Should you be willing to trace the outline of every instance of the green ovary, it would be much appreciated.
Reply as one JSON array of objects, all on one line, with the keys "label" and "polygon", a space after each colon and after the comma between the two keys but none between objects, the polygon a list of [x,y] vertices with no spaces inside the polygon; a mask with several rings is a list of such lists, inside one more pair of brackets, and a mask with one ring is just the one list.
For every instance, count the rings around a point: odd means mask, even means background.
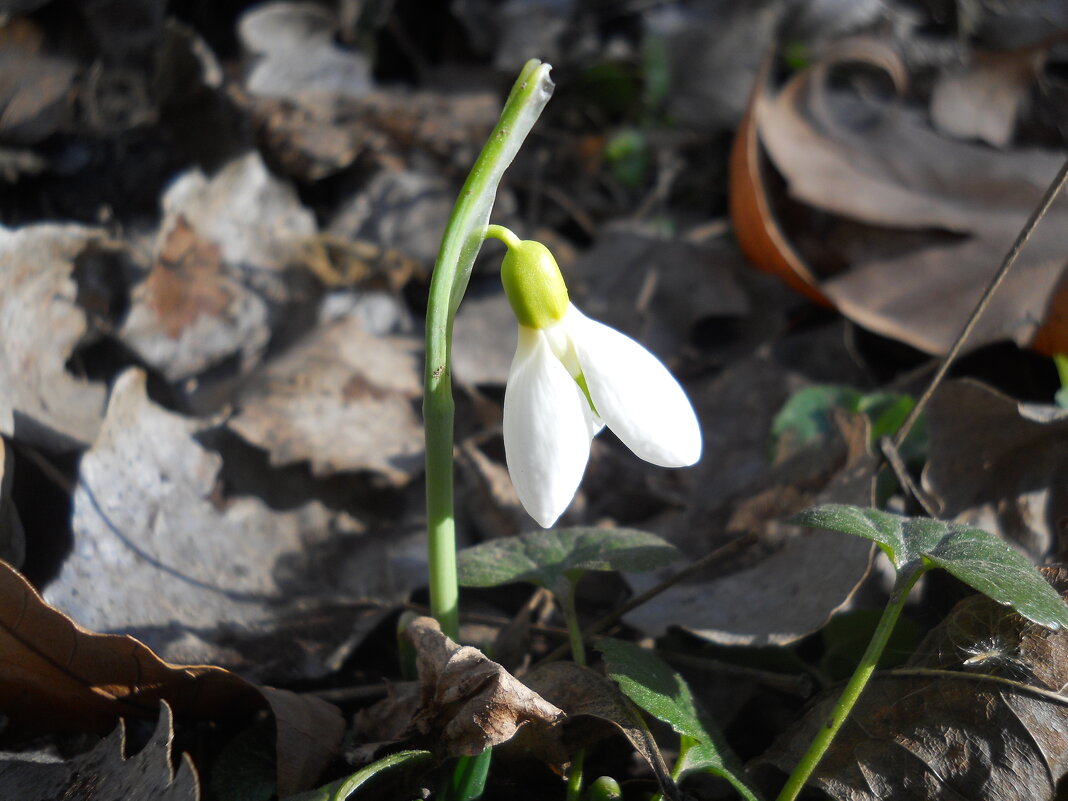
[{"label": "green ovary", "polygon": [[567,289],[557,264],[549,250],[541,243],[531,240],[524,240],[509,246],[502,267],[501,276],[506,294],[519,323],[527,327],[540,330],[549,328],[563,319],[569,304]]}]

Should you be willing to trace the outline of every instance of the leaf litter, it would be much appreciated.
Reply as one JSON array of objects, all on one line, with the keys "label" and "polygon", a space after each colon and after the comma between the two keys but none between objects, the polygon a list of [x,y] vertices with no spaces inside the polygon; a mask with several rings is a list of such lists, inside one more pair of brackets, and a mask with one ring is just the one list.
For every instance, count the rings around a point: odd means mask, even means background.
[{"label": "leaf litter", "polygon": [[[694,559],[741,537],[732,554],[631,612],[614,636],[671,640],[675,649],[797,670],[811,658],[812,634],[837,612],[876,603],[883,589],[866,541],[784,526],[784,518],[817,501],[868,505],[878,476],[867,419],[831,413],[816,439],[783,447],[770,438],[779,411],[800,389],[834,382],[862,394],[919,392],[918,358],[862,331],[863,327],[932,353],[943,352],[1061,157],[1035,94],[1053,90],[1058,50],[1000,27],[989,7],[960,22],[984,43],[1007,38],[1008,53],[921,62],[912,17],[867,6],[833,20],[817,8],[789,20],[783,2],[750,9],[626,8],[611,20],[578,3],[536,11],[546,30],[523,31],[524,13],[431,7],[417,26],[406,9],[271,3],[248,10],[191,14],[180,23],[154,10],[137,26],[118,26],[95,6],[84,13],[92,38],[75,56],[63,48],[73,22],[15,12],[0,33],[25,60],[0,59],[0,180],[17,181],[18,205],[0,195],[4,265],[0,413],[5,448],[0,540],[57,608],[49,610],[17,574],[0,613],[35,609],[4,642],[29,683],[0,682],[9,704],[44,697],[57,713],[44,727],[105,730],[124,714],[115,698],[135,696],[150,719],[161,696],[171,703],[182,745],[167,753],[165,715],[145,758],[213,762],[189,743],[198,721],[241,726],[270,706],[277,726],[275,787],[281,797],[352,771],[330,757],[344,722],[314,695],[262,688],[263,680],[340,697],[345,715],[362,710],[348,756],[366,759],[412,737],[442,753],[471,753],[511,738],[490,781],[497,798],[549,797],[562,790],[555,775],[585,747],[592,765],[621,763],[622,731],[645,763],[630,775],[662,773],[665,732],[639,726],[604,675],[563,661],[525,668],[560,642],[560,620],[544,609],[534,620],[519,587],[465,593],[464,605],[493,624],[464,625],[465,641],[489,640],[515,616],[514,675],[421,622],[422,684],[381,686],[380,676],[397,677],[390,611],[419,601],[423,580],[419,320],[429,267],[453,196],[499,110],[498,76],[486,64],[514,62],[501,41],[557,48],[560,93],[507,177],[498,211],[517,231],[553,242],[579,305],[645,342],[675,370],[696,402],[708,445],[703,465],[681,474],[634,466],[608,434],[599,438],[568,524],[652,530]],[[922,485],[949,518],[980,525],[1026,547],[1034,562],[1063,553],[1055,383],[1028,361],[1034,383],[1022,388],[991,355],[998,391],[976,382],[943,384],[927,411],[931,444]],[[498,417],[515,331],[488,252],[456,327],[461,536],[467,545],[527,529],[503,464]],[[1056,353],[1064,282],[1063,199],[1038,231],[970,346],[1006,339]],[[761,77],[739,140],[748,182],[725,183],[726,136],[737,127],[761,52],[781,25],[801,42],[884,24],[894,33],[851,52],[899,77],[897,98],[841,79],[846,58]],[[1058,636],[1001,624],[934,649],[962,683],[984,672],[1057,690]],[[748,759],[800,713],[733,668],[696,693]],[[1024,689],[997,687],[1025,724],[948,707],[971,690],[947,688],[942,728],[916,752],[968,730],[961,761],[923,751],[946,774],[996,763],[999,745],[1048,719],[1046,708],[1016,705]],[[44,553],[30,460],[72,491],[58,552]],[[749,269],[723,222],[729,188],[736,236],[757,267],[775,259],[788,279],[854,321],[847,327]],[[610,610],[634,590],[607,572],[576,585],[582,619]],[[914,776],[876,755],[863,766],[864,780],[888,797]],[[80,650],[63,677],[28,656],[74,642]],[[898,731],[932,726],[931,708],[901,703]],[[1052,740],[1026,764],[1057,775],[1065,752]],[[198,782],[153,768],[158,792],[188,793]],[[625,140],[639,148],[628,185],[609,145]],[[739,51],[726,78],[693,53]],[[87,768],[121,790],[121,748],[105,740],[113,773]],[[687,791],[704,798],[697,750],[685,765]],[[772,248],[755,258],[746,230],[770,237]],[[61,783],[82,757],[64,757],[52,775]],[[390,700],[373,714],[362,699],[385,691]],[[995,771],[990,798],[1012,797]],[[614,29],[611,56],[597,49]]]}]

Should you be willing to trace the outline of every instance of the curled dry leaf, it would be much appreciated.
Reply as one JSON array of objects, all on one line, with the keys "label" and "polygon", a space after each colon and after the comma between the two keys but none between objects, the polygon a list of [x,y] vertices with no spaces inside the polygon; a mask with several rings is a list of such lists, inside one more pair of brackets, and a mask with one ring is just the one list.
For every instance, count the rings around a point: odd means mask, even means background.
[{"label": "curled dry leaf", "polygon": [[[336,707],[313,697],[259,687],[219,667],[175,665],[163,661],[145,645],[130,636],[94,633],[76,624],[58,610],[46,604],[24,578],[6,564],[0,563],[0,661],[6,666],[0,678],[0,703],[11,725],[23,731],[107,730],[121,717],[154,717],[162,699],[180,716],[221,721],[270,707],[276,717],[279,789],[294,792],[313,783],[336,750],[345,725]],[[137,601],[148,601],[147,594]]]},{"label": "curled dry leaf", "polygon": [[923,475],[924,487],[942,503],[941,516],[991,531],[1020,546],[1038,563],[1052,553],[1064,551],[1068,512],[1068,412],[1053,406],[1038,406],[1019,403],[972,379],[945,382],[933,397],[927,412],[930,453]]},{"label": "curled dry leaf", "polygon": [[83,457],[73,503],[73,549],[45,593],[49,601],[93,629],[133,633],[169,660],[222,664],[274,681],[325,673],[331,650],[349,638],[351,628],[321,626],[318,613],[336,607],[343,598],[394,596],[397,591],[389,542],[364,536],[359,523],[314,501],[287,512],[275,512],[259,499],[244,497],[222,505],[216,498],[220,457],[201,446],[193,436],[208,423],[178,416],[155,405],[145,395],[145,374],[132,369],[116,379],[100,438]]},{"label": "curled dry leaf", "polygon": [[[1068,746],[1063,735],[1068,722],[1068,705],[1061,693],[1068,680],[1068,633],[1040,628],[982,595],[963,600],[920,646],[905,668],[874,677],[814,774],[812,783],[837,800],[860,801],[894,798],[952,799],[971,798],[995,801],[1052,801],[1068,768]],[[823,725],[840,690],[836,687],[822,700],[756,764],[759,771],[790,771],[816,731]],[[1068,573],[1060,567],[1046,571],[1047,577],[1063,595],[1068,586]],[[923,672],[930,669],[953,672],[933,674]]]},{"label": "curled dry leaf", "polygon": [[267,450],[273,466],[308,460],[315,475],[361,470],[377,471],[400,485],[422,469],[424,430],[414,408],[421,393],[421,366],[418,345],[414,339],[396,337],[376,337],[366,333],[359,320],[350,316],[318,328],[262,370],[246,384],[238,398],[239,412],[227,425],[251,443]]},{"label": "curled dry leaf", "polygon": [[85,312],[77,304],[77,287],[72,275],[76,261],[87,248],[103,239],[100,231],[83,227],[45,224],[11,230],[0,227],[0,282],[0,335],[4,343],[0,356],[0,433],[28,443],[62,451],[93,442],[103,419],[105,391],[103,384],[77,378],[67,371],[66,363],[90,331]]},{"label": "curled dry leaf", "polygon": [[508,748],[510,753],[522,753],[533,756],[561,770],[565,768],[576,751],[594,743],[615,731],[622,733],[654,771],[663,765],[663,758],[641,716],[624,696],[613,681],[589,668],[570,662],[559,661],[538,665],[524,677],[524,684],[567,713],[565,725],[550,725],[537,721],[520,732]]},{"label": "curled dry leaf", "polygon": [[51,801],[62,798],[92,798],[98,801],[125,801],[149,798],[160,801],[200,801],[200,789],[194,765],[188,755],[182,753],[177,770],[172,769],[173,722],[173,715],[169,706],[163,702],[156,728],[148,743],[134,756],[125,758],[126,744],[125,727],[122,721],[109,735],[89,751],[66,761],[46,761],[15,758],[0,761],[0,796],[24,801]]},{"label": "curled dry leaf", "polygon": [[[843,44],[823,61],[791,78],[777,94],[760,82],[734,152],[731,180],[732,212],[744,251],[761,266],[776,272],[814,298],[828,297],[843,313],[861,325],[931,353],[944,352],[953,341],[1001,260],[1063,161],[1062,154],[1029,148],[999,153],[982,146],[944,138],[932,130],[924,115],[900,103],[874,103],[859,109],[856,100],[827,86],[826,77],[833,65],[858,62],[882,69],[901,91],[906,77],[900,59],[887,45],[871,40],[854,40]],[[968,342],[973,346],[1006,337],[1026,345],[1038,336],[1068,257],[1068,199],[1060,198],[1040,225]],[[791,197],[816,209],[862,224],[928,238],[894,250],[872,248],[870,235],[845,244],[849,271],[823,280],[803,262],[772,215],[760,171],[757,137],[786,181]]]},{"label": "curled dry leaf", "polygon": [[437,622],[430,618],[417,618],[407,627],[406,634],[416,649],[421,693],[419,705],[410,725],[422,735],[437,735],[448,755],[475,755],[512,738],[520,727],[531,722],[553,724],[563,719],[564,713],[537,694],[475,648],[456,644],[442,633]]}]

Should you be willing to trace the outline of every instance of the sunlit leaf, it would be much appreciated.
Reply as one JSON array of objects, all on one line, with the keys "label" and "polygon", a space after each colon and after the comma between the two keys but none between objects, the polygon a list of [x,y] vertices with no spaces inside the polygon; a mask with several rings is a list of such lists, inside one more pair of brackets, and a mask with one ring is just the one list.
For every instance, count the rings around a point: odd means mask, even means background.
[{"label": "sunlit leaf", "polygon": [[567,528],[527,533],[516,537],[491,541],[460,551],[458,559],[460,585],[486,587],[521,581],[531,582],[555,591],[567,580],[575,578],[585,571],[647,572],[668,564],[681,556],[680,551],[656,535],[631,529]]},{"label": "sunlit leaf", "polygon": [[925,570],[934,567],[943,568],[965,583],[996,601],[1009,606],[1029,620],[1053,629],[1068,625],[1068,608],[1061,598],[1037,572],[1027,558],[993,534],[964,524],[950,523],[928,518],[909,518],[876,510],[844,505],[827,505],[807,510],[791,519],[794,524],[826,529],[859,536],[876,542],[899,571]]},{"label": "sunlit leaf", "polygon": [[702,771],[722,776],[749,801],[756,801],[757,797],[741,777],[736,758],[723,743],[722,736],[699,707],[684,679],[665,662],[648,650],[620,640],[605,637],[595,645],[606,660],[608,674],[632,701],[652,716],[667,723],[680,735],[691,740],[681,770],[677,767],[675,772],[680,778],[688,772]]}]

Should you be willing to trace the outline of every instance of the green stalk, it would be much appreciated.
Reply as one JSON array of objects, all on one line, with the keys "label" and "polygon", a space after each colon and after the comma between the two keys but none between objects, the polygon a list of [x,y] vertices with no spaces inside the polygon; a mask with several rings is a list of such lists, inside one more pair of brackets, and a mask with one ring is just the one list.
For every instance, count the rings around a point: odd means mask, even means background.
[{"label": "green stalk", "polygon": [[[566,583],[566,588],[560,601],[567,627],[572,653],[573,661],[580,666],[586,666],[585,644],[576,611],[575,600],[577,579],[569,578]],[[585,752],[584,747],[576,753],[572,761],[568,775],[567,784],[566,801],[578,801],[582,793]]]},{"label": "green stalk", "polygon": [[820,729],[779,794],[777,801],[794,801],[817,766],[850,713],[872,675],[896,624],[912,587],[927,568],[921,567],[906,574],[899,573],[894,589],[872,637],[858,665],[834,706],[831,717]]},{"label": "green stalk", "polygon": [[551,95],[553,85],[548,76],[550,66],[533,59],[526,63],[506,102],[499,121],[479,155],[456,202],[445,230],[431,281],[426,322],[426,356],[423,409],[425,426],[430,608],[447,636],[458,640],[458,599],[453,492],[454,405],[451,388],[451,342],[455,313],[469,282],[472,265],[482,244],[499,181]]}]

